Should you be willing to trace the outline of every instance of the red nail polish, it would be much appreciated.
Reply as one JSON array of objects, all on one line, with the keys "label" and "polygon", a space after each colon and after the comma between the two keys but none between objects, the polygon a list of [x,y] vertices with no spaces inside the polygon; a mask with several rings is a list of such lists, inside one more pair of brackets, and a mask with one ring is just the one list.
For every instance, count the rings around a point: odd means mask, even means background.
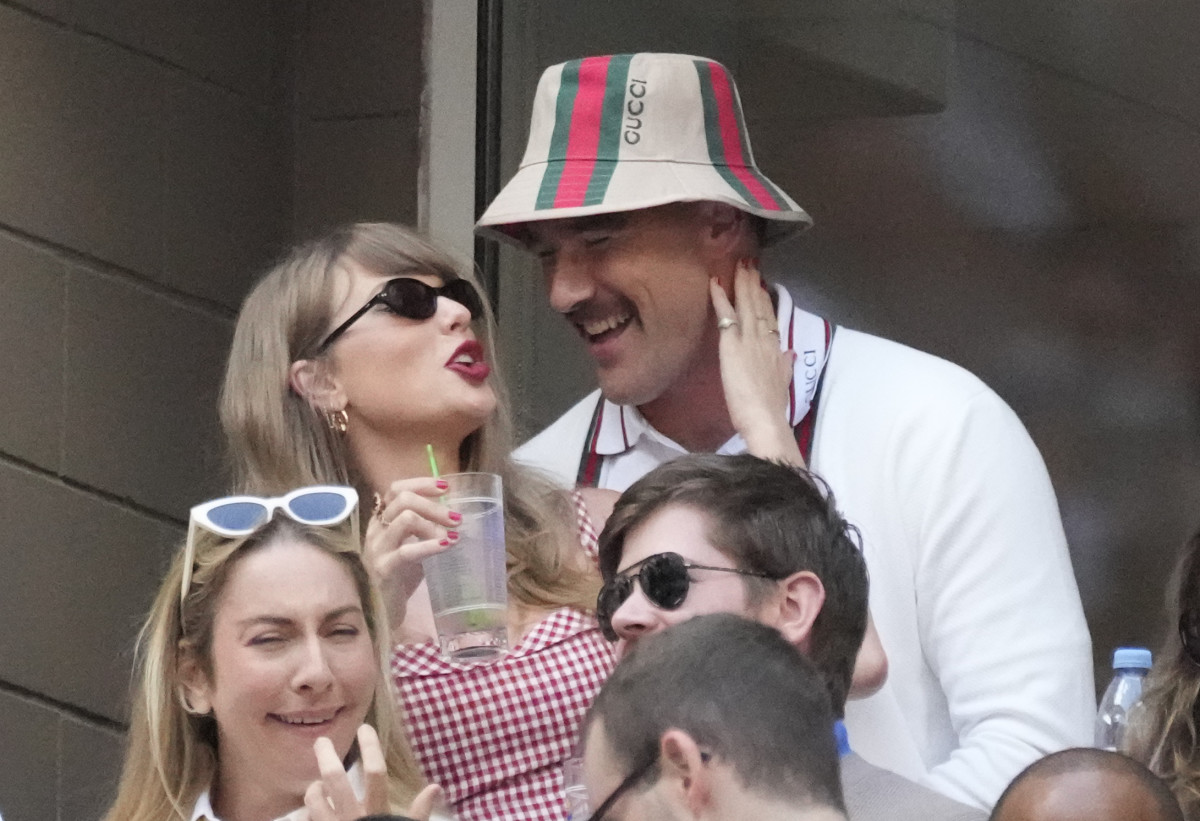
[{"label": "red nail polish", "polygon": [[436,480],[436,486],[440,489],[444,490],[448,489],[449,485],[447,481],[440,479]]},{"label": "red nail polish", "polygon": [[438,542],[439,546],[449,546],[450,544],[451,543],[449,539],[443,539]]},{"label": "red nail polish", "polygon": [[447,531],[447,538],[451,540],[457,540],[459,537],[459,533],[456,531],[450,530],[452,531]]},{"label": "red nail polish", "polygon": [[462,521],[462,514],[452,511],[448,514],[451,520],[457,523]]}]

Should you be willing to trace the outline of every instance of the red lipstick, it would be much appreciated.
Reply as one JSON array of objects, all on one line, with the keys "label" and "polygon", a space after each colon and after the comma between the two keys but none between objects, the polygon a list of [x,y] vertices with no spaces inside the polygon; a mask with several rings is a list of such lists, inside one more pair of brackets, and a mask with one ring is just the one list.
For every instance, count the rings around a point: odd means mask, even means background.
[{"label": "red lipstick", "polygon": [[484,353],[482,345],[474,340],[469,340],[462,343],[446,363],[445,367],[457,373],[465,379],[473,383],[481,383],[487,379],[490,374],[490,368],[484,360]]}]

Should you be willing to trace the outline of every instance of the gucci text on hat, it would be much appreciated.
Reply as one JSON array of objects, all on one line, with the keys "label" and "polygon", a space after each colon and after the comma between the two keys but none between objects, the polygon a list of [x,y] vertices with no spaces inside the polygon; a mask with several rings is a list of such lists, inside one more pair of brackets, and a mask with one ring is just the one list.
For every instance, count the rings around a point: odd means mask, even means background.
[{"label": "gucci text on hat", "polygon": [[533,221],[627,211],[675,202],[714,201],[726,203],[767,220],[766,242],[774,242],[812,223],[805,211],[761,172],[754,161],[736,86],[725,66],[705,58],[672,54],[644,53],[587,57],[552,66],[543,73],[535,95],[528,144],[518,170],[476,224],[481,234],[517,242],[516,226]]}]

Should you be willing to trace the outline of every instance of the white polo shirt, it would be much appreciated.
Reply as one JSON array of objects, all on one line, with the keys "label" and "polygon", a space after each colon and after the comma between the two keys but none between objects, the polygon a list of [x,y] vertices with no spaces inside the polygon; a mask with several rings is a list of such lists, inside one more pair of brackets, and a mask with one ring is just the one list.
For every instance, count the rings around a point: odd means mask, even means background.
[{"label": "white polo shirt", "polygon": [[[1049,752],[1090,743],[1095,708],[1090,642],[1054,493],[1041,456],[1016,415],[974,375],[944,360],[871,335],[839,327],[823,373],[810,467],[829,483],[846,518],[859,528],[871,580],[870,607],[890,665],[888,681],[875,696],[847,704],[846,722],[862,757],[970,805],[987,808],[1020,769]],[[596,391],[515,452],[516,459],[547,471],[568,486],[579,482],[589,454],[595,453],[593,484],[620,491],[655,466],[685,452],[646,423],[636,409],[601,403]],[[805,315],[780,298],[780,342],[800,354],[801,346],[787,343],[788,323]],[[793,393],[804,395],[803,355],[797,361]],[[735,453],[745,447],[735,438],[721,447],[720,453]]]}]

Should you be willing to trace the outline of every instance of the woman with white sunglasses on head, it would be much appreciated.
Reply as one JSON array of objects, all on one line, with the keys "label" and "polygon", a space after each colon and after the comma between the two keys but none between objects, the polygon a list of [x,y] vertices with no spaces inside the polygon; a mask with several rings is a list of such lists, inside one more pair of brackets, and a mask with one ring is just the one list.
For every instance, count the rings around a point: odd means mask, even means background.
[{"label": "woman with white sunglasses on head", "polygon": [[392,700],[382,665],[387,643],[384,611],[360,556],[356,493],[347,487],[308,487],[275,499],[236,497],[198,505],[191,514],[187,541],[170,565],[138,640],[138,672],[125,762],[117,797],[105,821],[347,821],[370,812],[403,811],[426,818],[437,788],[427,788],[401,735],[393,731]]},{"label": "woman with white sunglasses on head", "polygon": [[[359,224],[340,229],[295,250],[260,281],[245,301],[236,328],[220,407],[238,485],[269,493],[318,482],[354,485],[365,499],[378,496],[377,511],[365,521],[365,556],[384,592],[396,645],[391,665],[415,753],[427,777],[441,785],[461,818],[563,818],[562,764],[570,755],[579,722],[612,665],[612,652],[591,615],[599,587],[594,533],[580,500],[510,460],[511,438],[508,410],[494,370],[492,316],[469,271],[459,268],[446,254],[405,228],[386,224]],[[456,664],[441,658],[419,560],[454,543],[456,516],[438,500],[444,489],[431,474],[426,445],[431,445],[442,474],[479,470],[502,475],[508,567],[508,655],[494,664]]]}]

